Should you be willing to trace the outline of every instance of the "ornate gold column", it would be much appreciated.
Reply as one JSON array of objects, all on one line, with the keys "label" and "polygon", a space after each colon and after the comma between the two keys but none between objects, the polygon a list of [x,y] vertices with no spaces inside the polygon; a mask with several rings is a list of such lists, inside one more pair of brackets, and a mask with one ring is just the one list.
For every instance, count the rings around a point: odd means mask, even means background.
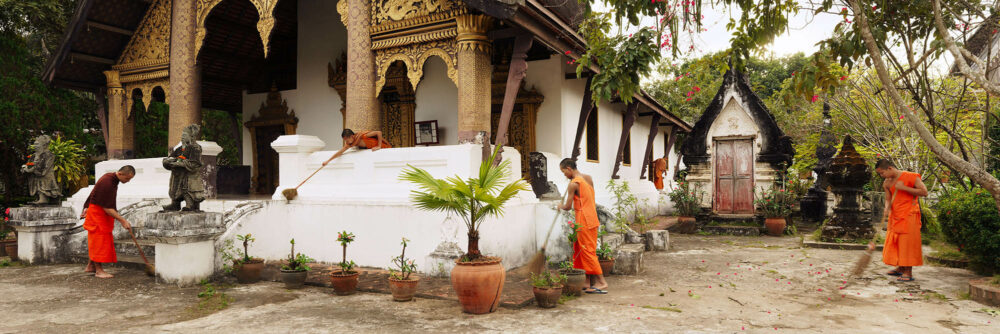
[{"label": "ornate gold column", "polygon": [[109,140],[108,144],[109,159],[123,159],[130,158],[134,149],[134,128],[128,118],[128,114],[124,107],[124,103],[125,93],[120,82],[118,71],[111,70],[103,72],[106,77],[107,85],[107,99]]},{"label": "ornate gold column", "polygon": [[381,128],[379,104],[376,100],[375,89],[375,65],[374,56],[371,46],[370,28],[371,24],[371,0],[348,0],[348,38],[346,92],[346,109],[345,128],[350,128],[356,132],[377,130]]},{"label": "ornate gold column", "polygon": [[[491,81],[492,67],[490,58],[491,44],[486,34],[493,21],[491,17],[484,15],[464,15],[456,18],[457,22],[458,93],[458,137],[460,143],[481,143],[490,139],[491,103]],[[479,132],[485,132],[485,136],[477,138]]]},{"label": "ornate gold column", "polygon": [[196,33],[196,19],[197,9],[196,0],[173,0],[172,4],[169,69],[170,83],[170,95],[167,100],[170,107],[168,137],[168,147],[172,147],[180,142],[182,129],[188,125],[201,123],[201,84],[200,69],[197,65],[197,55],[195,47]]}]

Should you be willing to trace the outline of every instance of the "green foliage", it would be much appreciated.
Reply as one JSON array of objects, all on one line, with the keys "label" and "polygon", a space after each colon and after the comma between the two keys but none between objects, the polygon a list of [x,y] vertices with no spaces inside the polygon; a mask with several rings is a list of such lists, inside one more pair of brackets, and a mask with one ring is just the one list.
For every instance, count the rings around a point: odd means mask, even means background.
[{"label": "green foliage", "polygon": [[479,169],[478,176],[465,179],[455,176],[444,179],[436,179],[427,171],[410,165],[401,173],[400,180],[414,183],[418,189],[411,192],[411,200],[418,209],[450,213],[462,218],[470,235],[468,251],[463,258],[470,261],[478,259],[481,255],[477,242],[472,242],[479,237],[479,227],[486,217],[499,217],[503,215],[503,206],[520,191],[529,190],[527,183],[521,180],[505,184],[505,179],[510,175],[510,161],[502,161],[497,165],[492,164],[499,151],[495,147],[489,158],[482,161]]},{"label": "green foliage", "polygon": [[775,182],[762,191],[758,191],[759,195],[755,194],[755,203],[758,211],[766,218],[784,218],[789,216],[796,201],[796,195],[789,191],[785,186]]},{"label": "green foliage", "polygon": [[578,224],[574,221],[569,221],[570,229],[569,228],[569,233],[567,235],[567,240],[569,241],[570,245],[575,244],[578,238],[578,234],[579,230],[582,226]]},{"label": "green foliage", "polygon": [[1000,214],[992,197],[989,193],[980,188],[974,188],[970,190],[958,188],[952,189],[942,196],[934,207],[944,235],[949,242],[958,246],[958,250],[968,255],[973,268],[985,273],[993,273],[1000,272]]},{"label": "green foliage", "polygon": [[558,264],[558,266],[560,271],[563,272],[571,272],[574,270],[573,263],[570,261],[563,261]]},{"label": "green foliage", "polygon": [[633,194],[627,181],[616,182],[614,179],[608,181],[606,189],[614,195],[615,199],[615,203],[613,207],[614,217],[614,225],[618,231],[627,231],[629,223],[629,216],[633,214],[638,203],[637,197]]},{"label": "green foliage", "polygon": [[226,239],[223,246],[219,249],[222,260],[223,269],[227,274],[233,272],[242,262],[242,257],[239,256],[239,250],[235,246],[233,239]]},{"label": "green foliage", "polygon": [[533,273],[530,274],[530,278],[533,286],[540,288],[550,288],[561,287],[567,281],[568,277],[562,274],[554,274],[547,270],[546,270],[539,274]]},{"label": "green foliage", "polygon": [[694,189],[691,183],[686,180],[686,172],[681,172],[680,179],[676,183],[676,187],[672,187],[668,195],[673,204],[675,215],[683,217],[693,217],[699,214],[701,210],[701,201],[704,195],[704,191],[700,189]]},{"label": "green foliage", "polygon": [[[355,235],[345,230],[338,233],[337,241],[339,242],[342,247],[343,251],[343,256],[342,261],[338,264],[341,268],[341,272],[345,274],[352,270],[356,265],[353,261],[347,261],[346,256],[347,245],[355,240]],[[405,240],[404,242],[404,250],[405,248]]]},{"label": "green foliage", "polygon": [[224,149],[217,157],[219,165],[240,165],[242,156],[240,156],[242,129],[242,113],[230,113],[225,111],[210,109],[202,109],[202,140],[215,142]]},{"label": "green foliage", "polygon": [[596,252],[599,260],[610,260],[614,259],[614,251],[611,249],[609,244],[602,241],[600,245],[597,249]]},{"label": "green foliage", "polygon": [[402,238],[401,245],[403,246],[401,255],[392,259],[391,262],[397,266],[398,270],[394,268],[390,268],[390,278],[401,280],[410,280],[410,275],[416,271],[416,266],[413,260],[405,258],[405,250],[409,240],[405,238]]},{"label": "green foliage", "polygon": [[[135,157],[140,159],[145,158],[165,157],[168,153],[169,106],[166,103],[154,101],[150,102],[148,108],[143,108],[143,103],[140,96],[134,96],[133,107],[132,113],[135,120],[135,124],[140,125],[135,127]],[[223,153],[228,149],[225,147]]]},{"label": "green foliage", "polygon": [[315,260],[305,255],[300,253],[296,254],[294,250],[295,243],[293,238],[290,241],[291,247],[291,251],[290,255],[287,260],[288,263],[282,266],[281,270],[292,271],[307,271],[312,269],[305,264],[316,261]]},{"label": "green foliage", "polygon": [[244,251],[243,258],[243,262],[249,262],[252,258],[248,254],[248,250],[249,244],[254,242],[255,240],[250,233],[243,235],[236,235],[237,240],[241,241],[243,245]]},{"label": "green foliage", "polygon": [[620,97],[624,102],[628,103],[632,101],[632,96],[640,91],[640,79],[649,75],[652,71],[652,66],[659,58],[659,48],[655,46],[656,34],[654,30],[644,27],[627,37],[622,35],[609,35],[612,28],[610,13],[603,13],[591,12],[581,25],[581,30],[587,40],[589,48],[579,59],[579,63],[576,70],[578,77],[591,66],[595,66],[601,69],[599,73],[594,74],[591,83],[592,97],[595,103],[602,101],[610,101],[616,97]]},{"label": "green foliage", "polygon": [[69,194],[77,190],[78,180],[87,173],[84,163],[86,157],[86,151],[83,146],[72,140],[65,140],[60,136],[55,136],[50,142],[48,147],[55,157],[54,164],[54,173],[56,180],[62,188],[64,194]]}]

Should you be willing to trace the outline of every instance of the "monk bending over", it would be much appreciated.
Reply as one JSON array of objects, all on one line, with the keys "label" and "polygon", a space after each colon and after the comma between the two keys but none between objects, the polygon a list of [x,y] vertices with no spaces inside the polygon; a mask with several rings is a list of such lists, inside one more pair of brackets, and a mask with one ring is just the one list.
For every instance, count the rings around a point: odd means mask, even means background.
[{"label": "monk bending over", "polygon": [[571,180],[566,192],[573,194],[572,198],[567,198],[565,203],[559,207],[563,210],[575,209],[576,222],[579,227],[577,231],[577,240],[573,246],[574,253],[573,258],[574,268],[585,270],[591,287],[585,289],[585,293],[592,293],[605,294],[608,285],[604,278],[603,273],[596,252],[598,231],[600,224],[597,214],[592,177],[581,173],[577,170],[576,161],[567,158],[560,162],[560,169],[567,178]]},{"label": "monk bending over", "polygon": [[[885,219],[887,226],[887,232],[883,252],[883,263],[897,267],[886,274],[894,276],[900,276],[897,281],[914,281],[912,267],[922,265],[921,234],[921,213],[917,197],[928,195],[928,190],[921,180],[920,174],[898,170],[889,160],[881,159],[876,164],[876,172],[885,179],[882,186],[886,194],[885,208],[891,208],[886,211]],[[874,249],[874,243],[870,243],[869,247]]]},{"label": "monk bending over", "polygon": [[658,190],[662,190],[664,187],[663,181],[664,175],[667,169],[667,157],[665,157],[654,160],[654,168],[653,166],[654,173],[654,177],[653,179],[655,188]]},{"label": "monk bending over", "polygon": [[343,147],[330,158],[322,163],[324,167],[330,162],[341,155],[350,148],[355,147],[362,149],[371,149],[373,152],[383,148],[391,148],[391,146],[382,136],[382,131],[365,131],[355,134],[351,129],[344,129],[342,132],[342,138],[344,143]]},{"label": "monk bending over", "polygon": [[103,269],[102,263],[114,263],[118,261],[114,247],[113,229],[115,220],[119,221],[124,229],[131,230],[131,225],[126,219],[122,217],[116,209],[116,197],[119,183],[128,183],[135,175],[135,170],[130,164],[120,168],[117,172],[104,174],[97,182],[84,204],[83,212],[80,217],[86,219],[82,227],[89,232],[87,238],[89,261],[84,272],[94,272],[97,278],[109,278],[114,277]]}]

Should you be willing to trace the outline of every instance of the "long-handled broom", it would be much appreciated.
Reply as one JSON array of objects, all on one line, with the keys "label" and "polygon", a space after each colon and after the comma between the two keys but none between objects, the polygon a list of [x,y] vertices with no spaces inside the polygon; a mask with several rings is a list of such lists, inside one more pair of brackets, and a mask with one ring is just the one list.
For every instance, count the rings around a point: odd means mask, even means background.
[{"label": "long-handled broom", "polygon": [[155,276],[155,267],[151,264],[149,262],[144,253],[141,246],[138,244],[137,240],[131,230],[132,229],[126,229],[129,233],[145,264],[145,268],[144,269],[145,273],[149,276]]},{"label": "long-handled broom", "polygon": [[302,181],[294,188],[290,188],[282,190],[282,195],[288,200],[293,200],[298,194],[297,189],[303,185],[307,181],[325,167],[325,165],[322,165],[306,178]]},{"label": "long-handled broom", "polygon": [[[859,259],[854,268],[851,277],[858,277],[871,265],[872,255],[875,249],[875,240],[882,234],[880,228],[876,228],[873,238],[865,252]],[[895,190],[890,198],[889,203],[887,208],[886,217],[891,215],[892,204],[895,194]]]},{"label": "long-handled broom", "polygon": [[545,264],[545,250],[556,222],[562,210],[558,209],[567,199],[569,195],[568,191],[557,205],[557,209],[542,246],[539,250],[526,265],[519,269],[519,272],[523,274],[534,274],[541,273]]}]

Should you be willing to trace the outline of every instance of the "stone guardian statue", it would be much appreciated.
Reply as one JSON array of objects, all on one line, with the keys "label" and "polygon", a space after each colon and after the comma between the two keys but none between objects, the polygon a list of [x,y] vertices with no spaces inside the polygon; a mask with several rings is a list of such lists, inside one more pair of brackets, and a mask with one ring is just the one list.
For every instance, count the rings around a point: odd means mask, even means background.
[{"label": "stone guardian statue", "polygon": [[29,160],[26,164],[21,166],[21,172],[27,174],[29,193],[32,196],[37,196],[37,200],[28,204],[32,205],[49,205],[62,196],[61,189],[56,181],[54,173],[54,167],[55,157],[48,147],[51,140],[49,136],[45,135],[41,135],[35,138],[34,147],[34,153],[28,156]]},{"label": "stone guardian statue", "polygon": [[187,211],[200,212],[199,205],[205,198],[205,188],[201,173],[203,166],[201,159],[202,147],[195,141],[200,135],[200,125],[189,125],[183,129],[181,137],[182,144],[173,150],[170,155],[162,160],[163,167],[171,172],[169,191],[170,204],[163,207],[163,211],[181,211],[181,202],[186,202],[186,207],[182,210]]}]

